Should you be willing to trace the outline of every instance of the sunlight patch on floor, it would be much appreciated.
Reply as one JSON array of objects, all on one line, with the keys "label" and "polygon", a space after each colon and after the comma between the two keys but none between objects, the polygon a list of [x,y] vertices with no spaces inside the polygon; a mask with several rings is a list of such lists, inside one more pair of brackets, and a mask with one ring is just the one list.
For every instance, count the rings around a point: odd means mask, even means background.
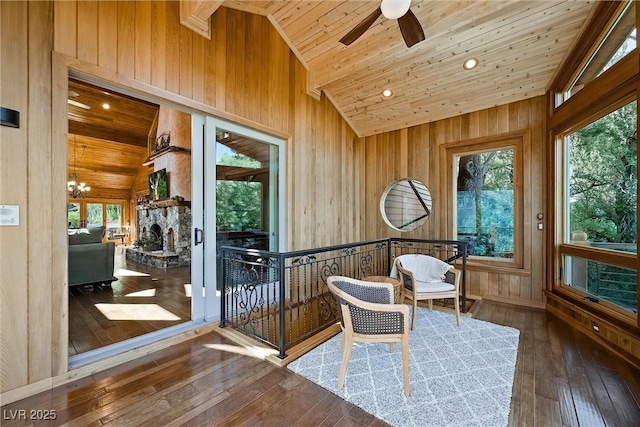
[{"label": "sunlight patch on floor", "polygon": [[106,318],[113,321],[120,320],[153,321],[175,321],[182,319],[157,304],[113,304],[99,303],[94,305]]},{"label": "sunlight patch on floor", "polygon": [[156,288],[151,288],[153,289],[149,289],[130,293],[125,295],[125,297],[154,297],[156,294]]},{"label": "sunlight patch on floor", "polygon": [[223,344],[204,344],[204,347],[217,350],[225,351],[238,354],[245,355],[253,357],[260,359],[264,359],[269,356],[277,355],[278,351],[274,349],[262,347],[254,346],[239,346]]},{"label": "sunlight patch on floor", "polygon": [[114,274],[116,276],[128,276],[132,277],[133,276],[146,277],[150,276],[149,274],[135,271],[126,269],[119,268]]}]

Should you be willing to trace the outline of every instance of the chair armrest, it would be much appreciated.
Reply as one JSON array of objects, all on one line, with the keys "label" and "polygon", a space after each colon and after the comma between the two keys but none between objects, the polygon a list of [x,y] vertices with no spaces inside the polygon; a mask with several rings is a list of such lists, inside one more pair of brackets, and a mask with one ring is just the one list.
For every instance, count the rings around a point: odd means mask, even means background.
[{"label": "chair armrest", "polygon": [[461,278],[462,274],[461,270],[454,268],[447,271],[454,274],[453,284],[455,287],[457,293],[459,293]]}]

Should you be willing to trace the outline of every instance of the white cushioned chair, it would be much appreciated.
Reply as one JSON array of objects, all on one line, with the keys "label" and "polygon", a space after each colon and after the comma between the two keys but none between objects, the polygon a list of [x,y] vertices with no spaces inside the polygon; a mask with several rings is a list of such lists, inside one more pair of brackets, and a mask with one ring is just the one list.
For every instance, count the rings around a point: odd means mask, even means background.
[{"label": "white cushioned chair", "polygon": [[342,363],[338,383],[338,389],[342,389],[344,382],[353,344],[356,341],[372,343],[390,343],[390,351],[393,351],[393,343],[400,342],[402,347],[404,394],[409,397],[409,332],[408,321],[409,311],[407,306],[402,304],[394,304],[394,294],[393,285],[389,283],[374,283],[341,276],[330,276],[327,281],[328,287],[338,302],[341,308],[343,334],[341,344],[343,355]]},{"label": "white cushioned chair", "polygon": [[461,271],[438,259],[427,255],[417,254],[406,254],[396,257],[391,275],[398,274],[402,284],[403,297],[411,299],[413,307],[412,312],[411,330],[414,328],[417,303],[418,300],[428,300],[429,310],[433,308],[432,299],[453,298],[456,316],[456,324],[460,325],[459,291],[461,276]]}]

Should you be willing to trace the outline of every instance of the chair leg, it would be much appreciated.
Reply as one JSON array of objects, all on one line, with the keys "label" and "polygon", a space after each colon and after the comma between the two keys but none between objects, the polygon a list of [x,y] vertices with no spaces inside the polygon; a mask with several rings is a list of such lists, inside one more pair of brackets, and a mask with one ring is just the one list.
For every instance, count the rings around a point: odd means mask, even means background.
[{"label": "chair leg", "polygon": [[393,353],[394,351],[394,344],[395,343],[391,342],[389,344],[389,352]]},{"label": "chair leg", "polygon": [[343,358],[339,377],[338,382],[338,389],[342,389],[344,385],[348,363],[350,358],[351,350],[352,352],[353,341],[351,337],[347,338],[345,337],[344,347],[343,354]]},{"label": "chair leg", "polygon": [[403,334],[401,346],[402,344],[403,368],[404,390],[404,395],[408,397],[410,392],[409,388],[409,349],[408,334]]},{"label": "chair leg", "polygon": [[459,297],[455,297],[454,299],[454,303],[456,316],[457,327],[458,326],[460,325],[460,318]]},{"label": "chair leg", "polygon": [[429,311],[432,311],[433,309],[433,300],[431,299],[428,300],[428,305]]},{"label": "chair leg", "polygon": [[415,319],[417,306],[417,302],[416,298],[413,298],[412,302],[413,302],[412,310],[412,314],[411,329],[412,330],[414,329]]}]

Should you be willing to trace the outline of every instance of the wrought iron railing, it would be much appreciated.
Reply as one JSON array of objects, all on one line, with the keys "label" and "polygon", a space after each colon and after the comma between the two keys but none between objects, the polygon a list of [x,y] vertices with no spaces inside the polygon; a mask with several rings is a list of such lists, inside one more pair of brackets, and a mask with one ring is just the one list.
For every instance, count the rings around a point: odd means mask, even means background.
[{"label": "wrought iron railing", "polygon": [[368,276],[384,276],[389,275],[395,256],[408,253],[420,253],[430,255],[457,265],[462,271],[461,310],[466,312],[466,266],[467,246],[466,242],[450,241],[389,238],[307,250],[282,253],[226,246],[220,248],[221,273],[223,293],[221,327],[230,326],[279,350],[279,358],[285,358],[287,349],[332,325],[339,319],[338,307],[326,286],[328,276],[341,275],[360,279]]}]

